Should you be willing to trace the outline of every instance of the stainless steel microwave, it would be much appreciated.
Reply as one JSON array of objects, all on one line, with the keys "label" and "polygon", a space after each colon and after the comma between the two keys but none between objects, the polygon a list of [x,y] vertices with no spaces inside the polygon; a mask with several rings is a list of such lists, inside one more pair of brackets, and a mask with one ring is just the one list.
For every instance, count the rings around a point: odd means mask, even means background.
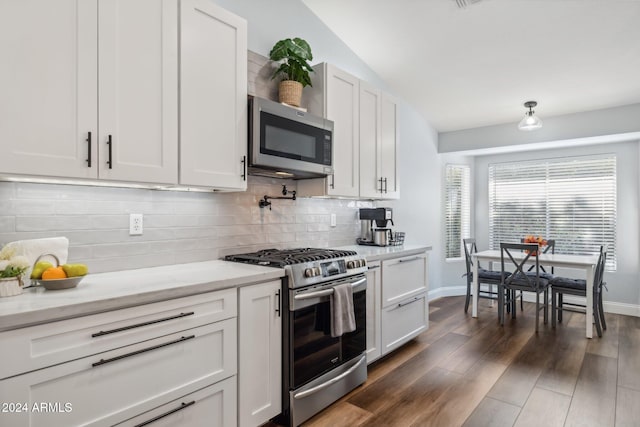
[{"label": "stainless steel microwave", "polygon": [[249,97],[249,174],[282,178],[302,179],[327,176],[333,173],[332,161],[333,151],[333,129],[334,125],[332,121],[269,100],[256,97]]}]

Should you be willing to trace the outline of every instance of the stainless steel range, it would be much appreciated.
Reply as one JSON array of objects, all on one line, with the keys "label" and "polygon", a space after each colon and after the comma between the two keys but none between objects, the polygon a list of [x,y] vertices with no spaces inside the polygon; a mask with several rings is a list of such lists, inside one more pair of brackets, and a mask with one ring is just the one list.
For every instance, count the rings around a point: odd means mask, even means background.
[{"label": "stainless steel range", "polygon": [[[291,425],[297,426],[366,380],[366,276],[367,266],[364,258],[353,251],[307,248],[284,250],[269,249],[253,253],[226,256],[225,260],[283,268],[286,272],[288,292],[284,293],[283,303],[288,313],[283,319],[283,419]],[[330,331],[330,300],[334,287],[348,282],[352,287],[356,329],[339,337],[332,337]]]}]

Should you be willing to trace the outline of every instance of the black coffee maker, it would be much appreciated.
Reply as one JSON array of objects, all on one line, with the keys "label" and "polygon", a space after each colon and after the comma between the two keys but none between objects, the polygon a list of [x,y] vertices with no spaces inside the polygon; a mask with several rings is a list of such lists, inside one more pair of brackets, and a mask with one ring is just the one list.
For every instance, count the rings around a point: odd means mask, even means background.
[{"label": "black coffee maker", "polygon": [[356,239],[357,244],[363,245],[386,246],[390,244],[392,233],[389,224],[393,225],[392,212],[392,208],[361,208],[359,211],[359,217],[361,221],[361,236]]}]

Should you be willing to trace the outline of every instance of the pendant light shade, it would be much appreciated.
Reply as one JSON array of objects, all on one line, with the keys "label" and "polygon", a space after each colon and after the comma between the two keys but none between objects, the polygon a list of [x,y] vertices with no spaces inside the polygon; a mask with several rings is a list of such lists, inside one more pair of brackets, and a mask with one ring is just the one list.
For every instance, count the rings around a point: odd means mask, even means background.
[{"label": "pendant light shade", "polygon": [[542,120],[535,115],[535,111],[532,109],[537,105],[537,101],[529,101],[525,102],[524,106],[530,110],[525,113],[525,117],[520,121],[518,125],[518,129],[525,131],[531,131],[539,129],[542,127]]}]

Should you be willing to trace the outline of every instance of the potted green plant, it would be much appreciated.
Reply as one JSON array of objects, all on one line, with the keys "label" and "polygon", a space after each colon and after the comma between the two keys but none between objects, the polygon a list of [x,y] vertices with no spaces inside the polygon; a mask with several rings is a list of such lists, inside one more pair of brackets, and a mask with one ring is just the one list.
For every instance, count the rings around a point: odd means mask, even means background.
[{"label": "potted green plant", "polygon": [[300,38],[287,38],[277,42],[272,49],[269,55],[270,59],[280,63],[279,67],[274,72],[272,79],[279,77],[283,78],[279,86],[279,101],[295,106],[300,106],[300,103],[303,87],[312,85],[309,73],[314,71],[307,61],[313,60],[310,45],[304,40]]}]

